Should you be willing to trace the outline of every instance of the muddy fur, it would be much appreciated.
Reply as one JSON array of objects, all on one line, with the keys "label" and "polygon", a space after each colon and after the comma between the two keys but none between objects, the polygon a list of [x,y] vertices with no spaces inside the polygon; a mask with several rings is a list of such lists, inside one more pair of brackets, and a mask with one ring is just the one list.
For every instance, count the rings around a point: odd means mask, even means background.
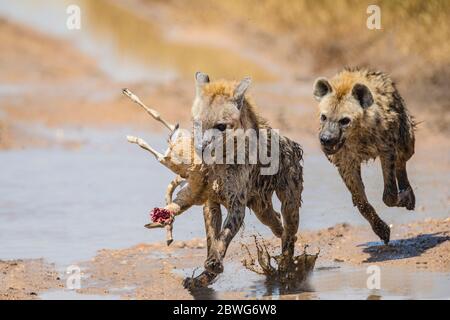
[{"label": "muddy fur", "polygon": [[[302,149],[298,144],[280,135],[280,148],[279,171],[273,175],[260,175],[261,164],[240,164],[212,164],[203,166],[207,180],[207,186],[204,194],[205,198],[204,215],[207,238],[207,259],[205,263],[206,272],[216,274],[223,272],[223,266],[222,262],[231,241],[241,227],[244,219],[246,207],[250,208],[261,222],[269,227],[277,237],[282,238],[282,255],[288,262],[293,257],[296,234],[299,223],[299,209],[301,205],[301,194],[303,186]],[[242,129],[270,129],[266,121],[258,114],[254,105],[245,94],[251,80],[247,78],[238,83],[226,81],[210,82],[208,76],[201,73],[196,73],[196,96],[192,109],[192,115],[194,123],[201,123],[204,131],[213,128],[217,128],[221,125],[231,130]],[[281,215],[272,208],[272,196],[274,191],[282,204]],[[228,214],[222,227],[221,205],[227,209]]]},{"label": "muddy fur", "polygon": [[[187,166],[167,165],[176,173],[185,178],[187,183],[178,193],[176,198],[165,207],[178,215],[193,205],[204,204],[204,216],[207,239],[207,259],[205,263],[205,271],[195,278],[187,278],[184,284],[187,287],[203,286],[211,282],[219,273],[223,272],[223,261],[229,244],[241,227],[244,219],[246,207],[250,208],[261,222],[269,227],[282,241],[282,255],[285,259],[280,262],[280,270],[287,269],[293,261],[294,248],[299,222],[299,209],[301,205],[301,194],[303,187],[302,149],[298,144],[283,136],[279,136],[279,171],[273,175],[260,175],[261,164],[249,164],[247,156],[245,164],[206,164]],[[254,105],[245,93],[251,81],[247,78],[239,83],[228,81],[209,82],[209,77],[201,73],[196,73],[196,95],[192,108],[193,123],[201,123],[204,131],[221,125],[229,129],[270,129],[266,121],[258,114]],[[176,138],[169,146],[168,154],[172,156],[177,155],[186,143]],[[272,196],[275,192],[282,204],[281,215],[272,208]],[[179,177],[168,186],[168,196],[180,182]],[[221,205],[229,212],[222,226],[222,218]],[[270,140],[271,134],[278,134],[271,131],[262,137]],[[268,149],[272,150],[269,142]]]},{"label": "muddy fur", "polygon": [[367,199],[361,177],[361,163],[379,157],[382,167],[384,182],[383,202],[388,206],[406,207],[409,211],[415,208],[415,197],[407,176],[406,163],[414,153],[414,122],[407,109],[403,100],[390,77],[384,73],[361,68],[347,68],[329,80],[322,78],[317,79],[314,85],[314,96],[319,101],[320,119],[320,127],[319,138],[322,149],[328,158],[337,168],[352,196],[353,203],[372,226],[373,231],[386,243],[390,242],[390,230],[387,224],[381,220]]}]

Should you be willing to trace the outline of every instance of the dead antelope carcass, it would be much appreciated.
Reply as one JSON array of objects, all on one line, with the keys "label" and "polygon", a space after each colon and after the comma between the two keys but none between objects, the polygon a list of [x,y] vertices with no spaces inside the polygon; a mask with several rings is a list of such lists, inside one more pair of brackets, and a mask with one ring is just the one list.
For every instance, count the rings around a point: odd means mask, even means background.
[{"label": "dead antelope carcass", "polygon": [[165,198],[166,204],[166,208],[154,208],[151,213],[152,223],[146,224],[145,228],[166,228],[167,232],[166,238],[168,246],[173,240],[172,233],[174,218],[199,201],[195,201],[197,193],[192,191],[188,186],[186,191],[181,191],[177,194],[177,198],[173,201],[173,194],[176,188],[185,182],[190,176],[194,176],[195,180],[200,179],[195,177],[198,171],[194,163],[198,163],[197,155],[194,150],[193,141],[190,135],[182,135],[178,125],[173,125],[164,120],[158,112],[147,107],[137,96],[127,89],[123,89],[123,93],[142,108],[156,120],[160,122],[170,130],[170,135],[168,141],[168,147],[164,155],[153,148],[143,139],[133,136],[127,136],[128,142],[136,144],[153,155],[158,161],[177,175],[175,179],[168,185]]}]

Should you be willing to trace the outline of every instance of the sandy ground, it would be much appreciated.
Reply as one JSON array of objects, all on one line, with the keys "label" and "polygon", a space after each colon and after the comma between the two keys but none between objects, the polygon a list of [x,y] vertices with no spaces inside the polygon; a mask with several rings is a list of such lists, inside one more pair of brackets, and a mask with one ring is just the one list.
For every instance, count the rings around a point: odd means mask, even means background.
[{"label": "sandy ground", "polygon": [[[149,120],[140,109],[130,103],[119,91],[127,84],[112,81],[97,68],[96,62],[70,47],[67,43],[6,20],[0,18],[0,82],[7,83],[12,93],[0,96],[0,149],[45,148],[57,145],[67,148],[77,148],[84,141],[60,139],[56,136],[41,135],[32,129],[36,126],[43,126],[47,128],[84,127],[107,128],[125,126],[152,131],[162,130],[158,124]],[[101,295],[116,294],[125,299],[192,299],[196,295],[181,288],[181,281],[187,270],[202,266],[206,252],[204,239],[196,239],[185,242],[176,241],[168,248],[163,243],[141,244],[127,249],[117,250],[102,249],[92,260],[81,263],[85,271],[84,285],[79,293]],[[438,272],[450,272],[450,220],[434,220],[430,219],[406,225],[393,226],[392,244],[388,246],[367,242],[377,240],[368,228],[340,225],[327,229],[311,232],[301,232],[298,247],[309,244],[313,252],[320,248],[318,266],[326,265],[330,262],[354,266],[360,266],[374,262],[380,265],[387,265]],[[282,127],[285,133],[306,145],[315,143],[316,112],[312,98],[305,98],[305,94],[285,95],[281,92],[267,92],[264,87],[256,84],[252,92],[263,113],[275,127]],[[29,260],[0,261],[0,299],[37,299],[39,294],[49,289],[60,289],[64,286],[54,266],[41,259]],[[144,101],[149,101],[172,122],[179,122],[186,127],[189,122],[189,109],[193,96],[192,80],[178,80],[150,86],[144,83],[133,84],[133,90],[138,93]],[[449,143],[446,137],[429,128],[433,125],[426,124],[418,133],[417,149],[422,151],[416,157],[425,165],[433,162],[434,170],[448,170],[450,165],[448,158]],[[239,242],[250,240],[236,238],[226,259],[239,263],[242,252]],[[287,107],[278,107],[292,104],[294,99],[305,105],[303,112],[286,114]],[[246,293],[238,290],[220,292],[220,298],[246,298]],[[309,90],[310,79],[298,79],[288,84],[303,90]],[[420,121],[427,114],[415,108],[413,112]],[[262,55],[260,59],[267,61],[272,57]],[[283,72],[289,66],[280,66]],[[269,240],[276,247],[276,240]]]},{"label": "sandy ground", "polygon": [[20,260],[4,261],[0,260],[0,300],[34,299],[38,299],[38,294],[43,291],[55,288],[61,288],[64,286],[59,274],[55,271],[54,266],[47,263],[42,259],[37,259],[33,260]]}]

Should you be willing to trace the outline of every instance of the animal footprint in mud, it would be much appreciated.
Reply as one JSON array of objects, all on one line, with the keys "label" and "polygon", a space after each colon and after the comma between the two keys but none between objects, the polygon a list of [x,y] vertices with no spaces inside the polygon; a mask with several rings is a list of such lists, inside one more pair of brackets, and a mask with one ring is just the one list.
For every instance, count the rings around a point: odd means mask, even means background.
[{"label": "animal footprint in mud", "polygon": [[[264,240],[258,240],[256,236],[254,236],[256,251],[256,261],[247,245],[243,245],[248,255],[242,261],[244,267],[253,272],[266,276],[268,281],[275,282],[283,288],[288,289],[297,287],[305,281],[314,268],[319,252],[316,254],[306,254],[306,245],[304,251],[301,255],[290,257],[285,257],[281,255],[271,255],[267,246]],[[271,264],[274,262],[275,266]]]}]

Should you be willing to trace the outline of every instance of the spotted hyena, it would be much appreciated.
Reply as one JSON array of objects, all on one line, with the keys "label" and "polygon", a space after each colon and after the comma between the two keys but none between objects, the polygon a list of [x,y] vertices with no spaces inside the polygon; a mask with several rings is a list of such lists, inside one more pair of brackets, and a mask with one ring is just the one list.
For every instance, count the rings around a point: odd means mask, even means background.
[{"label": "spotted hyena", "polygon": [[[219,163],[205,164],[203,167],[207,181],[204,215],[207,237],[207,245],[208,255],[205,264],[206,271],[215,274],[223,272],[222,262],[231,241],[243,224],[246,207],[251,209],[259,220],[270,228],[274,234],[282,239],[282,256],[288,259],[293,256],[299,222],[299,211],[303,186],[302,150],[299,144],[273,131],[266,121],[258,113],[254,104],[246,94],[251,81],[248,77],[238,83],[227,81],[217,81],[211,82],[206,74],[198,72],[196,76],[196,95],[192,108],[193,123],[201,126],[203,138],[199,147],[202,151],[212,143],[207,133],[212,129],[222,134],[224,140],[236,137],[250,129],[259,134],[258,139],[265,139],[269,151],[275,154],[272,135],[276,135],[279,151],[277,155],[279,163],[278,170],[272,174],[261,174],[264,165],[260,162],[250,163],[246,157],[245,163]],[[271,196],[275,193],[281,202],[281,215],[273,208]],[[221,204],[227,211],[227,216],[222,226]]]},{"label": "spotted hyena", "polygon": [[[293,256],[299,222],[299,213],[303,183],[302,150],[299,144],[273,131],[266,121],[257,112],[253,103],[246,94],[251,81],[247,77],[240,82],[222,81],[211,82],[206,74],[198,72],[195,76],[196,82],[196,95],[192,108],[193,128],[200,128],[201,140],[176,138],[169,144],[169,148],[164,157],[158,160],[180,176],[169,185],[167,199],[169,204],[164,208],[174,215],[179,215],[193,205],[203,205],[203,209],[207,241],[207,258],[205,262],[205,271],[194,279],[186,279],[185,286],[207,285],[219,274],[223,272],[223,261],[229,244],[241,227],[244,219],[246,207],[250,208],[258,219],[272,230],[275,236],[280,237],[282,242],[282,251],[279,268],[282,272],[285,264],[286,269]],[[245,162],[241,163],[235,162],[239,148],[235,149],[231,162],[218,159],[216,154],[213,163],[198,162],[198,154],[204,155],[205,150],[214,145],[214,139],[210,132],[215,132],[225,143],[231,139],[235,148],[237,141],[244,141]],[[246,135],[250,128],[258,134],[257,139],[265,142],[266,150],[273,157],[277,156],[278,170],[271,173],[262,174],[268,163],[261,163],[259,157],[255,164],[249,161],[249,142]],[[193,147],[197,152],[190,158],[198,163],[192,164],[175,164],[174,158],[183,158],[189,146],[196,143]],[[187,184],[177,195],[171,202],[171,194],[180,181],[183,177]],[[275,192],[281,203],[281,215],[273,208],[272,197]],[[227,217],[222,225],[221,205],[227,210]],[[227,158],[227,148],[222,157]],[[278,149],[272,144],[277,141]]]},{"label": "spotted hyena", "polygon": [[361,176],[361,163],[370,159],[380,158],[384,181],[383,201],[388,206],[406,207],[409,211],[415,208],[415,197],[407,176],[406,163],[414,153],[414,122],[407,109],[403,100],[390,77],[384,73],[360,68],[344,69],[330,80],[321,77],[314,82],[314,97],[319,101],[320,119],[320,131],[319,136],[321,147],[326,156],[337,168],[352,196],[353,203],[364,217],[369,221],[374,232],[387,244],[390,239],[390,228],[378,215],[368,201]]}]

